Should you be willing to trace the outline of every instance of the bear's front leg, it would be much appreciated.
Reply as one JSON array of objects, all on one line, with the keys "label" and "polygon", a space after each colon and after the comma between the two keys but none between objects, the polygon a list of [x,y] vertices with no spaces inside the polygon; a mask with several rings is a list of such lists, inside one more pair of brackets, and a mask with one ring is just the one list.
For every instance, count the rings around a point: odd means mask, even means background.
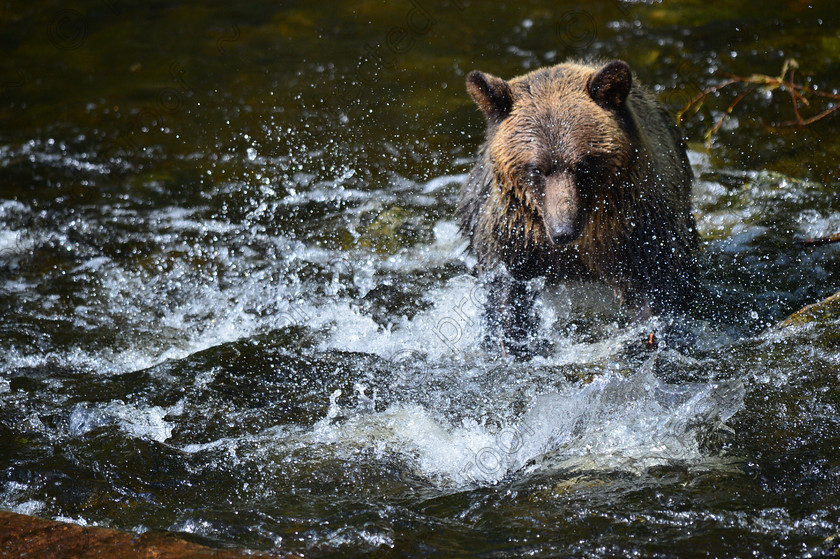
[{"label": "bear's front leg", "polygon": [[534,311],[534,302],[536,294],[529,289],[527,282],[513,278],[507,273],[498,273],[488,285],[488,294],[485,306],[485,349],[490,352],[501,352],[503,356],[509,355],[522,356],[530,353],[528,339],[537,329],[537,321]]}]

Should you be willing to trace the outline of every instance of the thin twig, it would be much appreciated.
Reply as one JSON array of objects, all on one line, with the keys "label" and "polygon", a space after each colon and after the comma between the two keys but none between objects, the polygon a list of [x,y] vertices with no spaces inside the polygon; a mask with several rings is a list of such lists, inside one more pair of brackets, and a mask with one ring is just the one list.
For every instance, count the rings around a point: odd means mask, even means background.
[{"label": "thin twig", "polygon": [[801,127],[809,125],[827,116],[840,108],[840,103],[839,103],[831,107],[814,116],[804,120],[798,121],[786,121],[778,124],[778,126],[783,127],[788,127],[799,126]]},{"label": "thin twig", "polygon": [[820,246],[833,243],[840,242],[840,232],[832,235],[823,237],[813,238],[809,238],[795,241],[797,244],[803,246]]},{"label": "thin twig", "polygon": [[732,112],[737,104],[741,102],[744,98],[754,91],[759,86],[753,85],[737,97],[729,106],[721,117],[710,130],[706,133],[707,142],[710,146],[712,135],[716,133],[722,126],[725,120]]},{"label": "thin twig", "polygon": [[701,101],[705,99],[705,97],[728,86],[738,82],[738,79],[731,79],[711,87],[704,90],[689,101],[686,106],[678,112],[677,117],[678,124],[680,123],[684,114],[695,104],[700,103],[697,108],[696,113],[702,105]]}]

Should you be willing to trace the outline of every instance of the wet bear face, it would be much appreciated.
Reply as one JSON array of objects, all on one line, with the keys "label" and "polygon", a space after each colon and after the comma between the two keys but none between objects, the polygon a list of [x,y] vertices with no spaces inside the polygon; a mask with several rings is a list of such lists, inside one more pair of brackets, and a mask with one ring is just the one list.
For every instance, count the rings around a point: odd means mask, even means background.
[{"label": "wet bear face", "polygon": [[556,244],[572,243],[580,236],[594,207],[599,204],[607,205],[619,195],[614,190],[633,155],[627,132],[627,117],[624,108],[632,83],[630,68],[623,61],[612,61],[594,72],[589,68],[572,64],[543,69],[509,81],[478,71],[471,72],[467,78],[467,89],[488,120],[488,147],[497,186],[541,218],[547,238]]}]

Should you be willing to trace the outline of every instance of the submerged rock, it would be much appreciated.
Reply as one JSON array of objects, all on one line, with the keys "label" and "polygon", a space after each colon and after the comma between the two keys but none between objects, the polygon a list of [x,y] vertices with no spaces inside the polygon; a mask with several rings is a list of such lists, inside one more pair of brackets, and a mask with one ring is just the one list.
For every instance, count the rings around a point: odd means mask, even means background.
[{"label": "submerged rock", "polygon": [[778,325],[782,328],[800,325],[814,322],[821,323],[832,321],[840,317],[840,291],[823,300],[806,306],[792,314]]}]

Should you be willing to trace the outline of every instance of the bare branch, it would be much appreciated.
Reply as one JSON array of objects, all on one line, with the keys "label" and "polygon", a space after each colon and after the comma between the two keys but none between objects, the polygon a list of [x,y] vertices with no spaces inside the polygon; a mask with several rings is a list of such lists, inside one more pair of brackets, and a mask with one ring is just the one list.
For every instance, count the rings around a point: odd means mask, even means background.
[{"label": "bare branch", "polygon": [[[684,116],[693,108],[695,114],[699,111],[708,96],[730,86],[743,84],[748,86],[746,90],[738,95],[712,127],[708,129],[704,135],[707,144],[711,144],[712,136],[722,128],[725,120],[742,100],[759,88],[769,91],[777,91],[787,92],[790,96],[795,119],[771,125],[775,127],[803,127],[809,125],[830,115],[840,108],[840,94],[821,91],[813,87],[795,83],[795,70],[799,67],[795,59],[787,59],[783,65],[781,74],[777,77],[761,74],[754,74],[747,77],[729,74],[724,75],[727,79],[713,86],[707,88],[694,97],[677,113],[677,120],[678,124],[682,122]],[[799,106],[810,108],[811,104],[809,96],[835,101],[833,105],[811,116],[803,116]]]}]

